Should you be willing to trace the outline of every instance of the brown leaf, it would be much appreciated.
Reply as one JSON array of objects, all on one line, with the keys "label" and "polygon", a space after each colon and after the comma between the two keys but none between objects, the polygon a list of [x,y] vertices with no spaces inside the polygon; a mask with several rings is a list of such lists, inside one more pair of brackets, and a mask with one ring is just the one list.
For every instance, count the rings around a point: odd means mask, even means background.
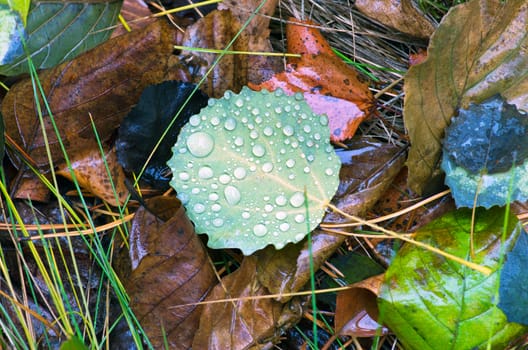
[{"label": "brown leaf", "polygon": [[[128,191],[125,185],[125,175],[117,160],[115,148],[107,151],[104,160],[98,149],[91,148],[75,155],[75,158],[70,159],[71,167],[80,186],[84,188],[112,205],[116,206],[124,203],[128,194]],[[66,166],[56,172],[72,181],[72,177],[69,168]],[[106,167],[105,162],[108,166],[108,172]]]},{"label": "brown leaf", "polygon": [[419,194],[436,191],[435,184],[441,182],[441,172],[438,167],[445,128],[449,125],[458,108],[468,108],[470,103],[479,103],[498,93],[520,109],[528,110],[528,81],[526,72],[528,64],[526,27],[528,27],[528,2],[518,1],[479,0],[469,2],[452,8],[432,37],[429,45],[427,58],[423,63],[410,68],[405,78],[405,95],[404,118],[411,142],[408,162],[409,174],[409,187]]},{"label": "brown leaf", "polygon": [[[220,11],[216,10],[211,12],[206,16],[187,28],[183,39],[182,46],[199,48],[223,50],[240,30],[240,24],[230,11]],[[222,96],[226,90],[231,90],[237,93],[247,82],[247,58],[243,55],[226,54],[213,69],[201,86],[201,88],[208,96],[218,98]],[[217,54],[183,50],[180,56],[181,60],[189,62],[190,65],[195,67],[192,82],[197,83],[204,77],[217,58]],[[247,33],[243,32],[228,50],[244,51],[248,51],[248,38]]]},{"label": "brown leaf", "polygon": [[[129,26],[131,30],[138,30],[145,27],[155,21],[155,18],[151,17],[152,13],[145,2],[146,1],[140,0],[124,0],[123,3],[120,14]],[[120,36],[121,35],[127,33],[127,31],[123,25],[119,24],[112,34],[112,37]]]},{"label": "brown leaf", "polygon": [[155,348],[163,348],[165,336],[171,349],[188,349],[198,326],[201,308],[195,305],[179,306],[183,304],[198,303],[204,299],[215,282],[215,275],[202,242],[194,232],[193,226],[186,216],[184,208],[177,199],[166,197],[155,197],[146,202],[148,209],[142,206],[136,213],[130,233],[130,256],[133,269],[128,281],[125,283],[131,306],[134,312]]},{"label": "brown leaf", "polygon": [[[358,126],[369,114],[374,103],[374,99],[366,83],[362,81],[357,71],[345,63],[337,56],[333,52],[330,46],[318,30],[305,26],[314,24],[308,21],[305,23],[295,19],[289,19],[295,23],[287,23],[288,52],[302,54],[302,58],[289,58],[286,70],[276,74],[269,80],[257,85],[249,83],[250,87],[255,90],[267,89],[271,91],[280,88],[289,94],[303,92],[309,105],[327,114],[329,118],[331,127],[337,127],[331,130],[331,140],[340,141],[351,137],[355,132]],[[315,95],[327,96],[335,98],[330,104],[322,98],[316,98]],[[336,104],[337,108],[320,107]],[[345,100],[341,106],[341,100]]]},{"label": "brown leaf", "polygon": [[228,298],[240,298],[236,301],[210,304],[204,306],[199,329],[195,336],[192,348],[197,349],[219,350],[230,349],[259,349],[270,348],[268,342],[276,341],[281,333],[281,328],[297,322],[301,315],[301,308],[289,307],[296,304],[285,305],[271,298],[244,300],[244,298],[268,295],[268,290],[259,283],[257,276],[257,258],[253,256],[246,256],[237,270],[222,279],[222,285],[216,285],[206,300],[216,300]]},{"label": "brown leaf", "polygon": [[356,0],[354,4],[357,9],[365,15],[389,27],[414,37],[426,39],[430,37],[434,31],[435,27],[423,14],[414,7],[412,0]]},{"label": "brown leaf", "polygon": [[[108,41],[73,60],[41,73],[39,76],[45,96],[48,102],[63,143],[69,156],[73,157],[89,148],[97,148],[97,144],[92,128],[90,117],[91,113],[100,138],[103,142],[108,139],[119,125],[122,119],[137,101],[144,87],[163,80],[167,69],[167,61],[172,52],[172,29],[161,21],[157,21],[143,30],[130,33]],[[31,79],[26,79],[12,87],[2,103],[2,113],[4,120],[6,133],[27,153],[42,173],[49,173],[49,167],[46,146],[48,144],[55,166],[64,163],[64,157],[47,110],[42,105],[44,130],[49,138],[45,141],[35,106]],[[18,156],[11,151],[10,155],[16,165],[21,166]]]},{"label": "brown leaf", "polygon": [[336,300],[335,327],[339,335],[346,335],[354,337],[370,337],[388,334],[388,329],[383,326],[380,330],[380,325],[377,323],[379,314],[377,303],[377,297],[382,284],[384,275],[382,274],[367,279],[352,285],[350,289],[338,292]]}]

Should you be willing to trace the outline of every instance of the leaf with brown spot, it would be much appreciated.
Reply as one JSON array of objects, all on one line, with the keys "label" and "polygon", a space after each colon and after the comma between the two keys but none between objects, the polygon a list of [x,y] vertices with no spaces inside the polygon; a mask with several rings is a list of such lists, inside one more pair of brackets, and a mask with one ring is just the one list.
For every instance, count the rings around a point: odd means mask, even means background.
[{"label": "leaf with brown spot", "polygon": [[197,328],[202,308],[196,305],[180,306],[203,301],[216,279],[204,246],[194,231],[194,227],[185,214],[185,209],[177,199],[166,197],[156,197],[146,201],[147,208],[141,207],[136,213],[130,233],[130,255],[132,266],[132,273],[124,283],[130,299],[130,305],[155,348],[163,348],[165,336],[170,349],[189,349]]},{"label": "leaf with brown spot", "polygon": [[430,37],[434,31],[435,27],[423,14],[415,8],[411,0],[356,0],[353,5],[365,15],[389,27],[414,37],[426,39]]},{"label": "leaf with brown spot", "polygon": [[[360,77],[356,70],[342,61],[339,57],[334,54],[330,46],[318,30],[312,27],[313,23],[309,21],[304,22],[294,19],[289,20],[295,23],[287,23],[288,53],[300,53],[302,58],[288,58],[288,63],[285,71],[276,74],[270,79],[258,85],[249,83],[250,87],[255,90],[267,89],[271,91],[280,88],[289,94],[303,92],[309,105],[319,113],[324,112],[329,116],[331,131],[331,140],[336,141],[342,141],[353,136],[359,124],[369,115],[374,103],[374,99],[366,83]],[[324,97],[333,98],[331,102],[325,101]]]},{"label": "leaf with brown spot", "polygon": [[470,103],[478,104],[496,94],[500,94],[511,104],[515,104],[519,109],[528,110],[528,81],[527,77],[528,57],[526,50],[528,39],[526,32],[528,25],[528,1],[519,1],[480,0],[465,3],[452,8],[434,34],[431,39],[426,60],[422,63],[411,67],[405,78],[405,95],[404,118],[411,142],[411,147],[408,160],[409,176],[409,187],[419,194],[436,191],[442,175],[439,166],[444,131],[459,108],[467,109]]},{"label": "leaf with brown spot", "polygon": [[[123,118],[137,101],[143,89],[147,86],[164,80],[167,68],[167,61],[173,50],[173,30],[166,24],[159,20],[143,30],[133,32],[110,40],[73,60],[41,73],[39,77],[42,87],[68,155],[73,158],[79,153],[91,148],[97,149],[97,144],[90,119],[91,114],[100,139],[104,142],[111,136]],[[55,166],[64,163],[63,154],[46,108],[42,105],[44,126],[48,139],[45,141],[35,106],[31,79],[25,79],[12,87],[3,101],[2,106],[6,133],[25,151],[34,162],[41,173],[49,173],[49,167],[46,147],[48,143]],[[24,171],[16,153],[10,152],[10,156],[19,168]]]},{"label": "leaf with brown spot", "polygon": [[[70,159],[72,170],[79,185],[110,204],[116,206],[124,203],[128,194],[128,191],[125,185],[125,175],[117,160],[115,149],[114,147],[106,152],[104,160],[98,149],[86,149],[84,152],[76,154],[75,158]],[[69,168],[66,166],[56,172],[72,181],[72,177]],[[105,162],[108,166],[108,172],[106,167]]]}]

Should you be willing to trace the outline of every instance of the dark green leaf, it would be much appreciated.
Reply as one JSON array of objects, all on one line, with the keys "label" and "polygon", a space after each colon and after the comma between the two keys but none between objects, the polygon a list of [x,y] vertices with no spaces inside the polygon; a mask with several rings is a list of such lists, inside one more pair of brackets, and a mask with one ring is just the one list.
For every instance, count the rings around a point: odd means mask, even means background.
[{"label": "dark green leaf", "polygon": [[[122,2],[121,0],[96,1],[63,1],[41,0],[32,2],[27,19],[27,25],[25,29],[25,34],[27,49],[36,68],[41,69],[49,68],[61,63],[72,59],[78,55],[96,46],[107,39],[111,33],[110,27],[115,24]],[[0,67],[0,74],[11,76],[28,72],[28,67],[26,54],[18,49],[19,55]],[[21,46],[20,41],[17,47]]]},{"label": "dark green leaf", "polygon": [[[172,81],[168,81],[160,84],[147,87],[143,92],[138,103],[125,118],[119,129],[119,135],[116,141],[116,150],[119,162],[125,170],[139,174],[156,144],[173,118],[179,111],[194,89],[194,84]],[[201,108],[207,105],[208,97],[199,90],[190,98],[188,103],[179,115],[149,162],[144,174],[141,179],[146,181],[157,188],[166,188],[170,179],[166,176],[168,169],[166,163],[172,155],[171,147],[175,144],[181,128],[189,119],[193,115],[199,112]]]},{"label": "dark green leaf", "polygon": [[[488,276],[416,246],[408,244],[401,249],[387,271],[379,302],[381,320],[394,332],[407,350],[416,349],[476,349],[485,348],[489,344],[492,349],[504,349],[509,342],[527,329],[522,326],[507,321],[506,316],[497,306],[496,296],[499,288],[499,273],[501,254],[511,249],[521,231],[521,226],[514,215],[509,215],[506,227],[503,209],[496,207],[490,210],[477,209],[473,235],[474,239],[474,255],[470,261],[491,268],[492,273]],[[416,240],[439,248],[464,259],[470,259],[471,209],[462,209],[447,214],[420,229],[415,236]],[[505,231],[505,241],[500,241]]]},{"label": "dark green leaf", "polygon": [[528,326],[528,236],[524,230],[519,237],[513,249],[506,256],[506,261],[501,271],[500,282],[499,296],[500,301],[498,305],[505,314],[510,322],[516,322]]}]

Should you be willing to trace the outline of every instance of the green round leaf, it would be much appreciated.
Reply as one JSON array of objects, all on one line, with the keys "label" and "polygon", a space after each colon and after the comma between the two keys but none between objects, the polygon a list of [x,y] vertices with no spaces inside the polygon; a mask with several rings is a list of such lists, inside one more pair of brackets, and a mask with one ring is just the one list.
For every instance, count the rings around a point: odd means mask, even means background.
[{"label": "green round leaf", "polygon": [[173,151],[174,155],[168,163],[173,173],[172,185],[187,208],[189,217],[195,222],[197,233],[207,233],[209,237],[208,245],[213,248],[239,248],[247,255],[272,243],[278,250],[290,242],[297,242],[320,223],[328,203],[336,191],[339,181],[338,175],[341,163],[329,141],[328,117],[314,114],[301,96],[287,96],[280,90],[270,93],[266,91],[256,92],[244,88],[239,95],[228,91],[222,99],[209,101],[209,105],[198,115],[191,117],[189,122],[182,130]]}]

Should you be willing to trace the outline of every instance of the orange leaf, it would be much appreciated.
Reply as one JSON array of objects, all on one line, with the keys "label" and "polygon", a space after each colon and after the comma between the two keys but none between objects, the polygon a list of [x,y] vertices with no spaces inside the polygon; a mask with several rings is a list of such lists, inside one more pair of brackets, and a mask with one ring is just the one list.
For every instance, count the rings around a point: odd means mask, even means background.
[{"label": "orange leaf", "polygon": [[[295,22],[300,24],[288,24],[287,29],[288,49],[289,53],[298,53],[302,54],[301,58],[289,58],[285,71],[276,74],[270,79],[260,84],[248,84],[253,90],[267,89],[271,91],[280,88],[289,94],[304,92],[308,103],[313,108],[314,101],[320,103],[324,101],[305,94],[329,96],[335,98],[331,108],[326,108],[323,112],[329,115],[332,141],[341,141],[350,137],[354,134],[358,126],[368,115],[375,102],[366,82],[362,81],[356,70],[345,63],[333,53],[331,47],[318,30],[305,25],[313,25],[313,22],[290,19],[291,22]],[[354,104],[356,108],[350,108],[350,103]],[[343,103],[341,107],[337,105]],[[331,128],[336,125],[336,129]]]}]

